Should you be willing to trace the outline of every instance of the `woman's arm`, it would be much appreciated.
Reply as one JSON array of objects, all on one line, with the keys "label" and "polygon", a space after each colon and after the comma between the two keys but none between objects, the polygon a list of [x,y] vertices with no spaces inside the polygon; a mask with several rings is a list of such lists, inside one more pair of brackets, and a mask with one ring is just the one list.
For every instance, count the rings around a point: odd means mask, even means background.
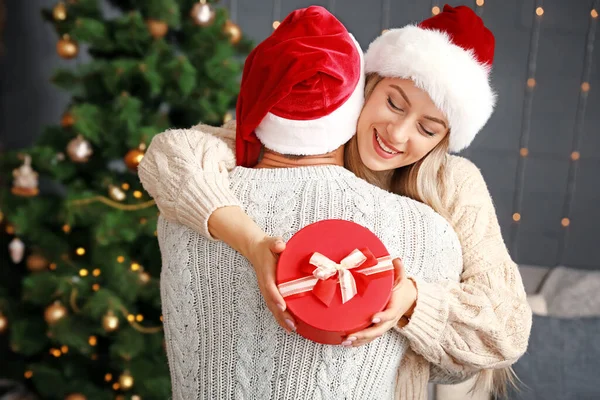
[{"label": "woman's arm", "polygon": [[295,330],[294,318],[287,312],[285,302],[277,289],[275,281],[275,271],[278,254],[286,248],[281,238],[270,237],[240,208],[239,202],[230,189],[229,184],[228,173],[235,165],[234,147],[235,143],[235,120],[220,128],[204,125],[198,125],[190,129],[182,130],[169,130],[154,137],[138,168],[138,174],[145,189],[154,198],[159,209],[165,219],[178,222],[196,231],[205,237],[223,241],[239,252],[249,260],[255,269],[258,285],[267,305],[281,326],[288,331]]},{"label": "woman's arm", "polygon": [[166,219],[178,222],[191,228],[206,237],[211,238],[208,227],[208,219],[214,211],[222,207],[239,206],[239,202],[229,188],[228,172],[235,166],[234,146],[235,130],[234,122],[219,128],[203,125],[198,125],[190,129],[168,130],[155,136],[149,146],[138,168],[138,175],[145,189],[154,199],[161,213]]},{"label": "woman's arm", "polygon": [[398,330],[408,338],[414,351],[446,371],[461,375],[488,368],[501,368],[513,364],[526,350],[532,322],[532,316],[518,267],[511,259],[503,240],[490,194],[479,170],[470,161],[452,156],[449,168],[455,178],[450,180],[448,189],[455,191],[449,206],[453,224],[462,246],[464,266],[460,282],[448,282],[429,283],[416,279],[418,294],[416,305],[408,323]]}]

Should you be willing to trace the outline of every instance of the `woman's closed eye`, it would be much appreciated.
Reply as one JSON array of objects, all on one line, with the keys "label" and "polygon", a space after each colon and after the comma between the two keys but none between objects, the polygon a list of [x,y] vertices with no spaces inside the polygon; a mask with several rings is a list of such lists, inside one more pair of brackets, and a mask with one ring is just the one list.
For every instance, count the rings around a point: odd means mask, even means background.
[{"label": "woman's closed eye", "polygon": [[423,125],[419,124],[420,127],[424,134],[426,134],[428,136],[432,137],[436,135],[436,133],[434,132],[429,131],[425,129]]},{"label": "woman's closed eye", "polygon": [[393,109],[400,112],[404,112],[405,111],[401,108],[395,105],[391,98],[391,97],[388,96],[387,101],[389,106]]}]

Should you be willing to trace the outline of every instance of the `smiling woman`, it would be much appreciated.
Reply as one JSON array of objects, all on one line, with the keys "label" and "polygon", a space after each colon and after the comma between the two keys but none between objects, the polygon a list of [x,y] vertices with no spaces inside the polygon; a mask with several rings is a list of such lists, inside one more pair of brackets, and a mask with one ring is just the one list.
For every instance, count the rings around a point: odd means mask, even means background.
[{"label": "smiling woman", "polygon": [[357,129],[358,151],[365,166],[374,171],[382,171],[391,170],[412,164],[421,159],[442,142],[449,132],[447,120],[442,111],[438,109],[426,92],[416,86],[411,80],[395,78],[383,78],[375,74],[370,74],[367,79],[366,102],[359,119]]}]

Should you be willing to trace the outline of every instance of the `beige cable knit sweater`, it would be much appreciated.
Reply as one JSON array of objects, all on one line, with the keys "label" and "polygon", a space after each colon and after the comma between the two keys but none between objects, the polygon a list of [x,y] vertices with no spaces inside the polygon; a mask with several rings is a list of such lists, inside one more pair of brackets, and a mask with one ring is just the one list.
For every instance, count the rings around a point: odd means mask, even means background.
[{"label": "beige cable knit sweater", "polygon": [[[443,199],[462,247],[464,268],[459,282],[428,283],[420,281],[418,285],[418,300],[410,322],[398,331],[408,338],[411,350],[407,352],[398,371],[397,399],[426,399],[431,366],[439,373],[466,377],[482,369],[507,367],[514,363],[526,350],[531,327],[532,317],[518,267],[511,259],[503,240],[493,204],[483,177],[475,165],[461,157],[449,156],[448,165],[450,173]],[[218,207],[240,205],[229,189],[228,171],[235,166],[234,152],[235,120],[220,128],[200,125],[184,130],[170,130],[156,136],[150,145],[139,167],[139,176],[146,190],[154,198],[163,217],[181,223],[210,238],[206,221]]]}]

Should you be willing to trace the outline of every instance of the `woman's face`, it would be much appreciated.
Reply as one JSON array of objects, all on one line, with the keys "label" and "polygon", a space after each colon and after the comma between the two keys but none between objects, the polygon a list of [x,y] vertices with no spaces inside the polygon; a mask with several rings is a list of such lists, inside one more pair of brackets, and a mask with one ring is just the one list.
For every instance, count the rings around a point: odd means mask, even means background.
[{"label": "woman's face", "polygon": [[376,86],[362,109],[358,122],[357,131],[358,148],[361,159],[365,166],[374,171],[390,170],[413,164],[428,154],[449,132],[449,124],[445,116],[435,105],[427,93],[415,86],[412,80],[395,78],[384,78]]}]

